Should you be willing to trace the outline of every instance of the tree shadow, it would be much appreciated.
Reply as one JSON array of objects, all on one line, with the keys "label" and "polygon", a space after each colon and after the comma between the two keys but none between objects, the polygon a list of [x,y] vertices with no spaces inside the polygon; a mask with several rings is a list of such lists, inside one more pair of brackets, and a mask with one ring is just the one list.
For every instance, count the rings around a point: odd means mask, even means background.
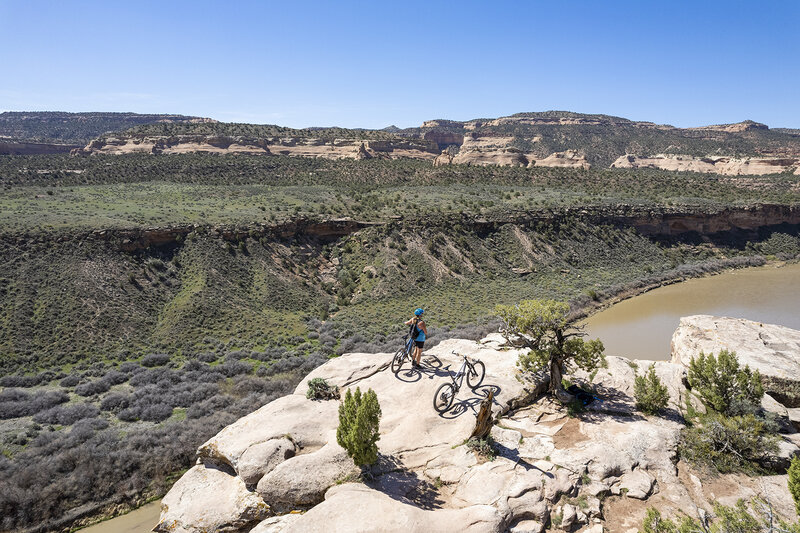
[{"label": "tree shadow", "polygon": [[527,471],[534,470],[538,471],[547,477],[551,479],[555,477],[553,473],[542,469],[530,463],[519,455],[519,450],[515,448],[510,448],[501,443],[494,441],[493,446],[497,455],[498,455],[516,462],[515,464],[523,467]]},{"label": "tree shadow", "polygon": [[[616,388],[604,386],[600,384],[593,384],[580,380],[581,388],[588,391],[592,391],[596,399],[586,407],[586,411],[580,413],[580,418],[585,421],[598,422],[610,418],[619,421],[646,420],[645,416],[636,409],[636,403],[634,398]],[[668,420],[680,423],[685,423],[685,419],[682,413],[671,405],[660,411],[656,416]]]},{"label": "tree shadow", "polygon": [[417,473],[406,469],[396,457],[380,454],[376,465],[372,469],[373,473],[376,469],[378,473],[371,479],[365,480],[365,484],[372,489],[379,491],[398,501],[418,507],[426,510],[441,509],[444,503],[442,499],[437,486],[429,481],[420,477]]}]

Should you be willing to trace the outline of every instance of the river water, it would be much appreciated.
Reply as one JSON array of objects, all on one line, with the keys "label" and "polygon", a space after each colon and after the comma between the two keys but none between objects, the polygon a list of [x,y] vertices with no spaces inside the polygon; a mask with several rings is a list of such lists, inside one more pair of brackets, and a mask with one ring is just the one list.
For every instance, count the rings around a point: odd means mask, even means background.
[{"label": "river water", "polygon": [[778,267],[774,266],[758,267],[726,272],[715,276],[690,280],[656,289],[619,303],[586,319],[588,338],[600,338],[606,347],[606,354],[649,360],[670,360],[670,339],[678,326],[680,317],[697,314],[735,317],[800,329],[800,263]]},{"label": "river water", "polygon": [[80,530],[80,533],[143,533],[150,532],[154,526],[158,523],[160,514],[160,501],[156,501],[145,505],[126,514],[94,525]]}]

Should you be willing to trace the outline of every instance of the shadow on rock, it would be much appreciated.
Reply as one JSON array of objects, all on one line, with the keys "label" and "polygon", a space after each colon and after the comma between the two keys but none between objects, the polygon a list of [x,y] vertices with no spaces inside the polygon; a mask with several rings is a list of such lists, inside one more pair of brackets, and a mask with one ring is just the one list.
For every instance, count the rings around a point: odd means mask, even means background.
[{"label": "shadow on rock", "polygon": [[373,479],[365,481],[366,485],[387,495],[396,500],[427,510],[440,509],[444,503],[440,496],[438,489],[434,484],[422,478],[416,473],[405,469],[395,457],[381,454],[378,460],[378,464],[371,470],[386,473],[374,475]]}]

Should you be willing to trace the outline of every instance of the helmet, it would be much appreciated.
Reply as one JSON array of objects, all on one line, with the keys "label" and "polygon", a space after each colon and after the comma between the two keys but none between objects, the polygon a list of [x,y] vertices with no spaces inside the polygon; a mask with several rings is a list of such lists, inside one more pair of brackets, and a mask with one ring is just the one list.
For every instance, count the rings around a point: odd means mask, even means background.
[{"label": "helmet", "polygon": [[421,308],[417,308],[414,312],[414,314],[418,317],[422,315],[424,313],[424,309]]}]

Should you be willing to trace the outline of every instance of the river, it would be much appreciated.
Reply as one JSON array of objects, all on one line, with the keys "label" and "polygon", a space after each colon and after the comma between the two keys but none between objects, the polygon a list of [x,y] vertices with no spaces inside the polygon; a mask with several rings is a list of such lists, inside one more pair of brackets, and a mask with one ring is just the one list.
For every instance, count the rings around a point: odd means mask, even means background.
[{"label": "river", "polygon": [[160,514],[160,500],[157,500],[132,511],[126,514],[88,527],[80,530],[80,533],[143,533],[150,532],[154,526],[158,523]]},{"label": "river", "polygon": [[590,338],[600,338],[606,347],[606,354],[639,359],[670,360],[670,340],[682,316],[705,314],[742,318],[800,329],[800,264],[791,264],[779,267],[771,266],[750,268],[725,272],[711,277],[695,279],[659,288],[619,303],[588,318],[586,330]]}]

